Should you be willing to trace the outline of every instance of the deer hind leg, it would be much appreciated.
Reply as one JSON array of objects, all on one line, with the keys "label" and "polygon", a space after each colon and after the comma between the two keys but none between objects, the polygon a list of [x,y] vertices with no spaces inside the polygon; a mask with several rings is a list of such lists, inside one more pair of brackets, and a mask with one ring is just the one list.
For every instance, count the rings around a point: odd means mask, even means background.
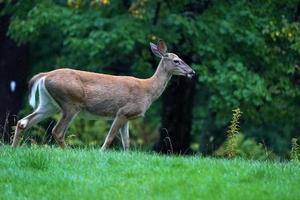
[{"label": "deer hind leg", "polygon": [[70,112],[63,112],[62,115],[61,119],[59,120],[55,126],[52,131],[52,134],[54,138],[58,144],[61,148],[65,148],[66,147],[65,140],[65,132],[68,127],[68,126],[74,117],[77,112],[72,112],[68,111]]},{"label": "deer hind leg", "polygon": [[117,133],[120,128],[127,122],[127,118],[124,116],[117,115],[117,116],[113,122],[108,134],[106,137],[105,141],[101,148],[102,151],[108,148],[110,144],[111,144]]},{"label": "deer hind leg", "polygon": [[120,133],[121,137],[124,150],[128,150],[129,148],[130,141],[129,140],[129,122],[126,122],[122,127],[120,130]]},{"label": "deer hind leg", "polygon": [[28,129],[39,122],[55,113],[57,111],[54,109],[44,109],[40,107],[40,108],[35,111],[29,115],[18,121],[16,127],[13,140],[12,147],[16,147],[20,143],[21,135],[22,137],[22,132]]}]

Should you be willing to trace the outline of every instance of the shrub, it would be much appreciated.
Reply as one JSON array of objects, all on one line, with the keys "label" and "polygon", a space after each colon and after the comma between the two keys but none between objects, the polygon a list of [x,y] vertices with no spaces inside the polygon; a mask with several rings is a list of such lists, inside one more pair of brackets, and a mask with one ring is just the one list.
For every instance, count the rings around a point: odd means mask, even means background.
[{"label": "shrub", "polygon": [[[277,156],[273,153],[265,148],[261,143],[257,143],[254,139],[250,138],[246,138],[243,134],[239,133],[240,134],[235,135],[235,146],[234,152],[235,152],[234,156],[236,157],[240,157],[245,159],[264,160],[273,160],[277,159]],[[228,151],[227,153],[226,147],[228,147],[228,141],[229,143],[228,139],[218,150],[214,152],[214,155],[217,156],[223,157],[228,156]]]},{"label": "shrub", "polygon": [[253,159],[260,160],[273,159],[277,158],[275,157],[277,156],[270,151],[265,148],[262,144],[258,143],[253,139],[249,138],[246,138],[241,132],[240,134],[239,120],[241,116],[242,113],[239,108],[233,110],[233,116],[229,127],[227,133],[228,137],[227,139],[221,147],[216,151],[214,153],[215,156],[228,157],[230,158],[235,157],[239,157],[247,159]]}]

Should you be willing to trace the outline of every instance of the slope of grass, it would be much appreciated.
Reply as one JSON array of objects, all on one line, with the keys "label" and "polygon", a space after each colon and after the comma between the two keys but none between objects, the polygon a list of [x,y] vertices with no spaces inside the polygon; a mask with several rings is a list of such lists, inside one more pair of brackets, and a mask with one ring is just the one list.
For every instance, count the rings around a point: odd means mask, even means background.
[{"label": "slope of grass", "polygon": [[8,147],[0,147],[0,199],[206,199],[244,199],[261,199],[300,199],[300,162],[280,163],[275,163],[252,161],[247,161],[239,159],[230,160],[195,157],[171,157],[135,152],[99,152],[99,150],[63,150],[55,148],[29,148],[23,147],[15,149]]}]

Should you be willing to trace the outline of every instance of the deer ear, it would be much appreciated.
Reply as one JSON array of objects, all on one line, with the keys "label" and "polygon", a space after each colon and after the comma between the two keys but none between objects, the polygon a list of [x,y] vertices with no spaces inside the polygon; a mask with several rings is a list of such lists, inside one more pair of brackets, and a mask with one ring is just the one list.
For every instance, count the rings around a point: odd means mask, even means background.
[{"label": "deer ear", "polygon": [[166,43],[162,40],[159,40],[157,46],[159,52],[164,56],[166,56],[167,51],[167,47]]},{"label": "deer ear", "polygon": [[157,45],[154,44],[150,42],[150,44],[151,50],[153,54],[160,58],[162,58],[163,55],[161,53],[158,49]]}]

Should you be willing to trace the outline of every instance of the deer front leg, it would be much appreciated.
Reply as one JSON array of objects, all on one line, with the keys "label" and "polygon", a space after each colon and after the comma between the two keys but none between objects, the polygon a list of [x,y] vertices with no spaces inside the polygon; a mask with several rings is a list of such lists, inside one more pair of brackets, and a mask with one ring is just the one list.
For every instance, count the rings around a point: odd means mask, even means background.
[{"label": "deer front leg", "polygon": [[121,137],[124,150],[128,150],[129,148],[130,143],[129,138],[129,122],[126,122],[120,130]]},{"label": "deer front leg", "polygon": [[114,120],[107,136],[106,137],[105,141],[101,148],[102,151],[108,148],[110,144],[111,144],[119,129],[127,122],[127,118],[123,115],[117,115],[117,116]]}]

